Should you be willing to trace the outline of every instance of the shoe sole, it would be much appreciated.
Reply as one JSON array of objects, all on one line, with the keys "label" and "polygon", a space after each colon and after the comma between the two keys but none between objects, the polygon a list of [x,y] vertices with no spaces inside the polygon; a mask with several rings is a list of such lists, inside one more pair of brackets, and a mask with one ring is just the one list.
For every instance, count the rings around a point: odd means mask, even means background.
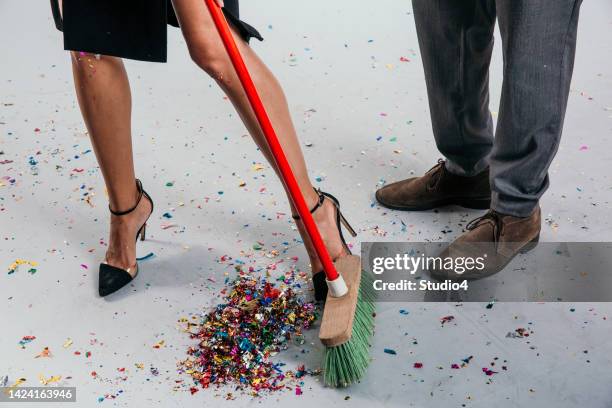
[{"label": "shoe sole", "polygon": [[525,254],[531,251],[537,247],[539,243],[540,238],[540,234],[539,234],[519,250],[520,255],[521,254]]},{"label": "shoe sole", "polygon": [[468,198],[462,199],[452,198],[438,201],[433,203],[416,205],[414,206],[400,206],[390,205],[383,202],[377,198],[377,202],[381,205],[392,210],[407,211],[427,211],[446,206],[457,205],[465,208],[474,209],[490,209],[491,199],[489,198]]}]

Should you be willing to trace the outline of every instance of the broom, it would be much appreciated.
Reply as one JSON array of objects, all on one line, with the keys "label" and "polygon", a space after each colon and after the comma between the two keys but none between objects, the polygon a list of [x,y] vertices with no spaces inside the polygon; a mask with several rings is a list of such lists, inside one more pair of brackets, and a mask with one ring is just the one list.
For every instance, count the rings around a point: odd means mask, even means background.
[{"label": "broom", "polygon": [[296,180],[248,70],[240,53],[224,14],[215,0],[204,0],[212,16],[213,20],[267,141],[281,174],[282,179],[303,222],[307,232],[323,265],[329,290],[323,314],[319,337],[326,348],[324,360],[324,381],[326,385],[334,387],[346,386],[359,380],[365,373],[369,364],[369,340],[373,333],[373,317],[374,309],[372,284],[362,278],[360,257],[352,255],[341,258],[334,264],[325,246]]}]

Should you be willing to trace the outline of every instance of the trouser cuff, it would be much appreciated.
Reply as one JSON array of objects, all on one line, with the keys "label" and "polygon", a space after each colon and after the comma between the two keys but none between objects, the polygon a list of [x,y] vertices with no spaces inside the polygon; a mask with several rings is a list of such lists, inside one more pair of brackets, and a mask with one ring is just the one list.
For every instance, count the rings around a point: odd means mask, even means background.
[{"label": "trouser cuff", "polygon": [[446,170],[455,175],[465,177],[472,177],[478,175],[489,167],[488,160],[484,159],[481,160],[474,165],[469,168],[460,165],[450,159],[446,159],[445,166]]},{"label": "trouser cuff", "polygon": [[513,199],[495,192],[492,193],[491,209],[501,214],[513,216],[514,217],[525,218],[531,216],[539,203],[536,199],[535,201],[529,200],[521,200]]}]

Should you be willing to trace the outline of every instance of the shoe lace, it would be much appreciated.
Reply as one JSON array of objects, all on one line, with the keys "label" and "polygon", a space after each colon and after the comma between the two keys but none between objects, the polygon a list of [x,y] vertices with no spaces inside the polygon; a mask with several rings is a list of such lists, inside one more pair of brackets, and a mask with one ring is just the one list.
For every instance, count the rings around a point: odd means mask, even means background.
[{"label": "shoe lace", "polygon": [[430,169],[427,173],[432,175],[429,182],[428,181],[427,187],[428,191],[435,190],[438,186],[446,171],[445,166],[445,160],[439,158],[436,165]]},{"label": "shoe lace", "polygon": [[493,232],[496,245],[499,237],[503,235],[503,229],[504,225],[502,221],[502,215],[501,215],[493,210],[489,210],[486,214],[471,221],[467,224],[466,228],[469,232],[487,223],[492,223],[494,230]]}]

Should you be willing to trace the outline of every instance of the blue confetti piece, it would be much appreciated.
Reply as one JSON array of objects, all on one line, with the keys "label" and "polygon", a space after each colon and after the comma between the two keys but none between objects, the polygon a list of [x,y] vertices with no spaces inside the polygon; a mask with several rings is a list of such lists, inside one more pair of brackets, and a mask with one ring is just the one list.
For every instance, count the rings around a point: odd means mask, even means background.
[{"label": "blue confetti piece", "polygon": [[151,252],[152,253],[150,253],[143,257],[139,258],[137,258],[137,261],[144,261],[152,258],[155,257],[155,254]]},{"label": "blue confetti piece", "polygon": [[396,351],[392,349],[389,349],[385,348],[384,351],[384,353],[392,355],[397,355]]}]

